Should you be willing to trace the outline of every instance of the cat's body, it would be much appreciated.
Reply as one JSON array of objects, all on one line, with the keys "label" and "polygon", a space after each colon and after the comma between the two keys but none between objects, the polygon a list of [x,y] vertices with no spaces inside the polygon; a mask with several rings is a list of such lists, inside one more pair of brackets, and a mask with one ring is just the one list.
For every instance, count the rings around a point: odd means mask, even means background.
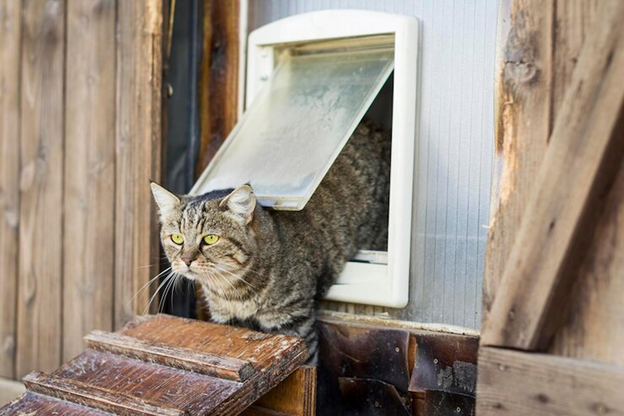
[{"label": "cat's body", "polygon": [[[266,210],[256,204],[253,192],[247,184],[234,190],[212,192],[201,196],[176,198],[177,202],[163,193],[168,192],[154,184],[153,190],[161,212],[163,245],[175,271],[202,284],[212,319],[217,322],[246,326],[268,332],[276,332],[305,338],[313,357],[317,348],[315,321],[316,303],[343,269],[346,262],[360,249],[385,249],[387,238],[390,137],[370,124],[362,122],[304,209],[298,212]],[[218,243],[201,244],[204,235],[218,236]],[[184,244],[175,244],[169,236],[178,234],[183,236]]]}]

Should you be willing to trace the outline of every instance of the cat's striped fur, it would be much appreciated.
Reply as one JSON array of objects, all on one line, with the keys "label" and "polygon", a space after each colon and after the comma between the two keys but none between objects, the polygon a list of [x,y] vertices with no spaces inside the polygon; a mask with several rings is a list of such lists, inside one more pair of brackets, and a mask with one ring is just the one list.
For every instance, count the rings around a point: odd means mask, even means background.
[{"label": "cat's striped fur", "polygon": [[[387,239],[390,136],[369,122],[362,122],[355,132],[305,208],[301,212],[270,211],[257,205],[251,186],[244,185],[234,190],[221,190],[198,196],[175,196],[156,184],[151,186],[160,209],[162,244],[175,272],[202,284],[212,319],[217,322],[245,326],[268,332],[276,332],[305,338],[313,358],[317,350],[317,334],[315,328],[316,303],[326,292],[349,258],[362,248],[385,248]],[[220,235],[219,241],[213,245],[202,244],[202,238],[208,234]],[[169,238],[173,233],[184,236],[184,243],[178,246]]]}]

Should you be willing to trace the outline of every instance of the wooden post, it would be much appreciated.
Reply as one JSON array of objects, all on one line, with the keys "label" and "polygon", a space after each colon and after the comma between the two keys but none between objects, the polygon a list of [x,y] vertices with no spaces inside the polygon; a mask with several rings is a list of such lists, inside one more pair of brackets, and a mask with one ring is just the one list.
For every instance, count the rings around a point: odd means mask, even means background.
[{"label": "wooden post", "polygon": [[493,180],[490,227],[484,267],[483,298],[483,323],[487,319],[524,212],[546,149],[551,127],[551,115],[553,58],[552,45],[554,26],[553,20],[555,0],[513,0],[508,17],[502,9],[499,20],[500,29],[509,18],[509,34],[501,33],[498,42],[505,42],[498,54],[498,71],[496,81],[496,117],[495,146],[497,162]]},{"label": "wooden post", "polygon": [[0,262],[1,266],[0,271],[0,377],[15,378],[15,357],[17,306],[19,227],[19,196],[20,98],[20,72],[21,4],[19,0],[0,1],[0,62],[9,64],[0,64]]},{"label": "wooden post", "polygon": [[602,2],[596,25],[585,43],[562,105],[552,136],[518,235],[507,263],[500,288],[482,332],[482,344],[505,346],[523,349],[545,348],[559,321],[554,317],[561,314],[562,305],[572,280],[586,247],[586,236],[595,226],[598,206],[603,194],[613,182],[614,176],[622,163],[624,124],[622,108],[624,104],[624,85],[621,81],[624,65],[624,3],[618,0]]}]

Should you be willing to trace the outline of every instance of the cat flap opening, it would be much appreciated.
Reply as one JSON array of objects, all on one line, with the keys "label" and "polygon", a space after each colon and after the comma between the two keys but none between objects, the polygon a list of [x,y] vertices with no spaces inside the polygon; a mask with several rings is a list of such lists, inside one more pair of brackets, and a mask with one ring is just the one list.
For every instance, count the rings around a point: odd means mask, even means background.
[{"label": "cat flap opening", "polygon": [[394,53],[392,48],[380,46],[361,50],[331,50],[313,53],[291,49],[283,52],[272,75],[193,188],[191,193],[199,194],[218,189],[234,188],[245,183],[250,183],[260,204],[266,207],[283,210],[299,210],[303,209],[368,109],[394,68]]}]

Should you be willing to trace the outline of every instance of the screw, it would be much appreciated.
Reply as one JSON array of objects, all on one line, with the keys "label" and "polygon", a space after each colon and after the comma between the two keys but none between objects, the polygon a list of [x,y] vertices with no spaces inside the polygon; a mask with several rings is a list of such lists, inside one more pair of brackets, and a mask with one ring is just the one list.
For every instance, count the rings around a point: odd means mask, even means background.
[{"label": "screw", "polygon": [[433,362],[435,363],[433,364],[438,364],[438,362],[439,362],[437,358],[434,358]]},{"label": "screw", "polygon": [[505,371],[506,370],[506,366],[504,364],[500,364],[499,366],[499,370],[501,371]]},{"label": "screw", "polygon": [[456,413],[461,413],[462,409],[459,407],[456,408]]},{"label": "screw", "polygon": [[397,353],[400,352],[400,348],[398,347],[396,347],[395,350]]}]

